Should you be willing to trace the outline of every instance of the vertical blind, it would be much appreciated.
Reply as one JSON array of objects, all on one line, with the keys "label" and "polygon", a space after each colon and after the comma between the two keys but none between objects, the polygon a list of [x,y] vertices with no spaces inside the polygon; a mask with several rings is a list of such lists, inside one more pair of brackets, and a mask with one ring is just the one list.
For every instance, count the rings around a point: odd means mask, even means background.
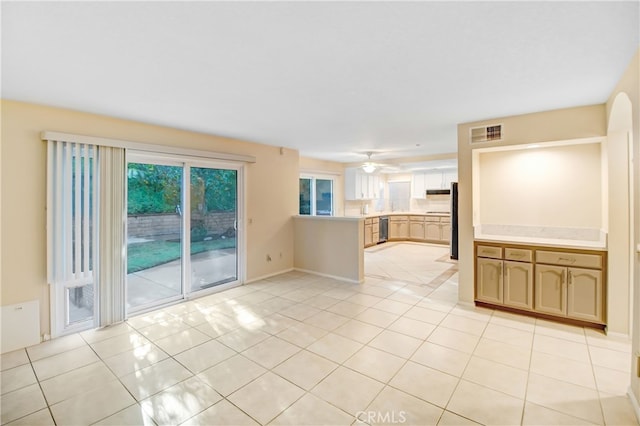
[{"label": "vertical blind", "polygon": [[100,146],[100,165],[99,182],[100,191],[99,214],[100,220],[99,231],[98,292],[99,320],[97,325],[106,326],[125,320],[125,269],[126,263],[124,257],[126,208],[125,191],[126,184],[125,177],[125,150],[120,148]]},{"label": "vertical blind", "polygon": [[67,142],[48,141],[47,217],[48,233],[48,280],[51,285],[79,286],[93,283],[96,251],[97,216],[96,201],[98,179],[96,179],[97,161],[96,147],[86,144]]},{"label": "vertical blind", "polygon": [[52,311],[52,335],[59,335],[73,330],[69,313],[68,289],[92,284],[97,293],[97,304],[89,304],[99,308],[90,315],[93,326],[105,326],[124,320],[124,298],[125,262],[124,256],[125,184],[125,149],[65,141],[47,140],[48,161],[47,174],[47,268],[48,282],[53,286]]}]

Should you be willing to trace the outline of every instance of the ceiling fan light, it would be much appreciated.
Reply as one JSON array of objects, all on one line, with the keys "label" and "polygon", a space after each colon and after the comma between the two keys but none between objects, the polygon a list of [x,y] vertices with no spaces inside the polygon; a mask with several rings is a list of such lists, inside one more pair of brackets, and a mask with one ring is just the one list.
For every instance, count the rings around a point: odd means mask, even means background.
[{"label": "ceiling fan light", "polygon": [[376,170],[376,166],[374,164],[368,163],[366,163],[362,165],[362,168],[365,173],[372,173]]}]

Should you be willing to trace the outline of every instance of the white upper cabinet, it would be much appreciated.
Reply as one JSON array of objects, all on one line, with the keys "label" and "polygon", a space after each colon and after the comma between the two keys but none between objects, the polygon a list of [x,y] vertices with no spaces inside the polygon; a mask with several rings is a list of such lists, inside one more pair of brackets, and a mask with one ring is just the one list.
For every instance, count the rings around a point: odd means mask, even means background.
[{"label": "white upper cabinet", "polygon": [[380,195],[380,176],[376,174],[369,174],[365,173],[358,168],[346,168],[344,177],[345,187],[345,200],[360,200],[377,199]]},{"label": "white upper cabinet", "polygon": [[411,186],[411,190],[412,198],[425,198],[426,185],[425,174],[423,173],[413,173],[412,176]]},{"label": "white upper cabinet", "polygon": [[450,189],[451,187],[451,183],[453,182],[457,182],[458,180],[458,176],[457,169],[452,169],[447,171],[443,172],[443,189]]},{"label": "white upper cabinet", "polygon": [[412,174],[412,198],[426,198],[426,190],[431,189],[450,189],[452,182],[456,182],[458,178],[457,169],[449,169],[445,170],[430,170],[423,172],[417,172]]}]

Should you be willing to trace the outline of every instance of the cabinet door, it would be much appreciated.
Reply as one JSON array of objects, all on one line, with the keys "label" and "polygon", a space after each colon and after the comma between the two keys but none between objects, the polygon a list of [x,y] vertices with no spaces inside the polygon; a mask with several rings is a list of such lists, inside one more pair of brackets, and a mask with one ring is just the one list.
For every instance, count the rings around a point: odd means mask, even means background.
[{"label": "cabinet door", "polygon": [[602,272],[598,270],[592,270],[576,268],[568,268],[568,285],[567,308],[567,316],[574,318],[599,323],[603,322],[602,289]]},{"label": "cabinet door", "polygon": [[425,198],[426,194],[425,173],[412,173],[412,198]]},{"label": "cabinet door", "polygon": [[451,225],[448,223],[441,225],[441,241],[446,242],[450,242],[451,236]]},{"label": "cabinet door", "polygon": [[360,200],[364,199],[363,178],[362,180],[363,175],[358,168],[346,168],[344,176],[345,190],[344,194],[345,200]]},{"label": "cabinet door", "polygon": [[395,239],[399,238],[399,222],[389,221],[388,224],[388,238],[391,239]]},{"label": "cabinet door", "polygon": [[358,171],[356,178],[357,195],[358,199],[368,199],[368,175]]},{"label": "cabinet door", "polygon": [[447,171],[443,173],[443,189],[449,189],[451,188],[451,184],[452,182],[456,182],[458,181],[457,170],[457,168],[454,172],[454,170]]},{"label": "cabinet door", "polygon": [[425,224],[426,223],[422,222],[411,221],[409,227],[410,225],[409,234],[411,239],[413,239],[424,240],[425,238]]},{"label": "cabinet door", "polygon": [[407,219],[406,221],[404,221],[398,222],[399,225],[398,230],[398,234],[399,238],[403,238],[405,239],[409,237],[409,224]]},{"label": "cabinet door", "polygon": [[441,238],[441,226],[439,222],[425,222],[425,239],[432,241],[439,241]]},{"label": "cabinet door", "polygon": [[567,268],[558,266],[544,265],[535,265],[535,304],[534,309],[540,312],[565,316],[566,314],[567,299],[566,280]]},{"label": "cabinet door", "polygon": [[371,224],[369,224],[364,226],[364,243],[365,247],[368,246],[372,245],[373,239],[373,229]]},{"label": "cabinet door", "polygon": [[372,199],[379,199],[380,197],[380,176],[378,175],[374,175],[370,176],[370,194]]},{"label": "cabinet door", "polygon": [[502,275],[502,261],[500,260],[484,258],[477,258],[476,289],[477,294],[476,295],[477,300],[493,303],[503,304],[503,287],[502,283],[503,279]]},{"label": "cabinet door", "polygon": [[533,265],[530,263],[515,262],[509,261],[504,261],[504,288],[503,301],[505,305],[520,308],[531,310],[533,309]]},{"label": "cabinet door", "polygon": [[442,174],[439,170],[425,173],[425,183],[426,189],[442,189],[443,182],[442,178]]}]

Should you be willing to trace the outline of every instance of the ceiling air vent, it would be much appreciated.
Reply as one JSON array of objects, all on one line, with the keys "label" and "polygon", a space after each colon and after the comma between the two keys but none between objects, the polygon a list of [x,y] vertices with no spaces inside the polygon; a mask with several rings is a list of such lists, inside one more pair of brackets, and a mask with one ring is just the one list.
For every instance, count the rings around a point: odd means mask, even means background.
[{"label": "ceiling air vent", "polygon": [[502,132],[502,124],[494,125],[472,128],[470,130],[470,142],[473,143],[486,142],[497,141],[502,140],[503,133]]}]

